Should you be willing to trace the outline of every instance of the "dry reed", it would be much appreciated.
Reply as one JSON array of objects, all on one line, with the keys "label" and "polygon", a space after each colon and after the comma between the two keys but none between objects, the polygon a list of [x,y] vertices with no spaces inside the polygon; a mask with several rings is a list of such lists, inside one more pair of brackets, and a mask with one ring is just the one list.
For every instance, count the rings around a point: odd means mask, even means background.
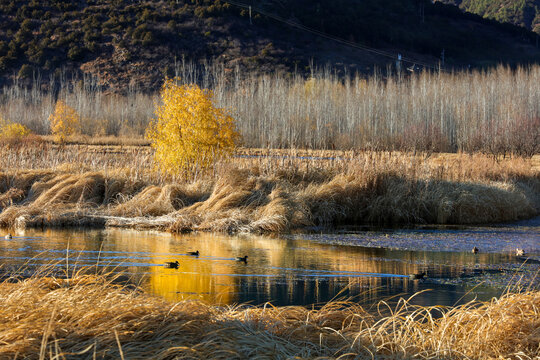
[{"label": "dry reed", "polygon": [[[336,225],[426,223],[450,224],[487,223],[517,220],[538,215],[540,208],[540,176],[533,160],[525,158],[494,158],[482,155],[450,154],[419,154],[392,152],[272,151],[265,150],[262,156],[236,158],[229,162],[220,162],[208,173],[200,173],[193,179],[164,178],[154,171],[148,149],[142,150],[134,147],[90,147],[78,146],[52,147],[38,157],[39,149],[35,150],[34,161],[29,160],[31,149],[4,149],[0,160],[9,170],[0,173],[0,225],[17,227],[32,226],[102,225],[168,229],[175,232],[199,230],[229,232],[281,232],[310,227],[331,227]],[[62,164],[56,157],[77,159],[69,165]],[[27,163],[37,170],[22,170]]]},{"label": "dry reed", "polygon": [[[454,151],[479,151],[498,154],[517,153],[530,156],[540,151],[540,65],[514,69],[502,66],[486,71],[447,73],[424,73],[388,78],[375,74],[367,79],[360,76],[337,77],[328,69],[314,72],[311,79],[289,74],[260,75],[226,71],[222,64],[207,64],[202,67],[182,62],[176,70],[183,82],[194,83],[213,90],[218,105],[232,110],[246,147],[286,148],[343,149]],[[26,125],[39,134],[49,134],[48,118],[54,108],[55,100],[62,99],[82,116],[83,133],[92,137],[112,135],[141,138],[149,121],[153,117],[156,94],[148,94],[139,89],[128,89],[124,95],[105,93],[97,84],[95,79],[88,78],[68,80],[62,77],[58,93],[43,92],[40,82],[28,89],[18,85],[3,88],[0,94],[0,113],[6,119]]]},{"label": "dry reed", "polygon": [[269,304],[260,307],[240,306],[218,307],[198,301],[184,301],[174,304],[132,288],[115,285],[110,277],[79,272],[71,278],[63,279],[40,275],[19,282],[5,281],[0,284],[0,358],[54,359],[75,357],[79,358],[174,359],[186,358],[207,359],[273,358],[390,359],[416,358],[435,359],[534,359],[540,357],[540,292],[509,293],[485,303],[472,302],[452,308],[415,306],[403,298],[394,307],[380,301],[377,313],[368,313],[360,306],[351,302],[333,301],[316,310],[298,306],[276,307]]}]

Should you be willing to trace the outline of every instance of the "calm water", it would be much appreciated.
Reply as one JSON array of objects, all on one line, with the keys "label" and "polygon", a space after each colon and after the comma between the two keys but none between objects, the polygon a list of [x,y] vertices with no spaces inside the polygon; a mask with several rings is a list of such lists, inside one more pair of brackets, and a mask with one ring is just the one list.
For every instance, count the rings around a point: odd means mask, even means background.
[{"label": "calm water", "polygon": [[[486,228],[402,230],[349,232],[327,234],[289,235],[285,237],[239,236],[232,237],[220,235],[204,234],[178,236],[165,233],[110,229],[102,230],[28,230],[15,234],[12,240],[0,239],[0,260],[4,272],[25,267],[28,273],[45,263],[58,262],[57,268],[77,269],[82,266],[98,264],[102,268],[109,267],[128,275],[131,281],[156,294],[170,300],[196,298],[215,303],[246,303],[259,304],[269,301],[277,305],[317,304],[345,296],[363,304],[372,304],[375,300],[390,299],[396,295],[408,296],[420,290],[430,290],[415,297],[414,302],[423,305],[450,305],[476,298],[484,300],[499,296],[510,279],[524,278],[527,284],[538,288],[537,263],[523,265],[513,254],[513,249],[519,246],[537,259],[540,254],[540,219],[516,225]],[[410,280],[408,274],[426,271],[429,277],[426,281]],[[164,261],[180,261],[180,269],[169,269],[163,266]],[[249,255],[247,264],[234,261],[235,256]],[[185,255],[189,251],[200,250],[200,257]],[[481,248],[480,254],[474,255],[469,251],[474,246]]]}]

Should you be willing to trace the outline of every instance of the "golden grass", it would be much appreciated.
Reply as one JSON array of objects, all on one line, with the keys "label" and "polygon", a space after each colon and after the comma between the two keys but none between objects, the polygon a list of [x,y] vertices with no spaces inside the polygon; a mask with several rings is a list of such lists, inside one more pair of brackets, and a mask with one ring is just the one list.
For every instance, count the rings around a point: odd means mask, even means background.
[{"label": "golden grass", "polygon": [[540,172],[540,155],[534,155],[531,160],[532,162],[532,167],[534,171]]},{"label": "golden grass", "polygon": [[146,147],[75,145],[59,147],[48,144],[37,148],[0,148],[0,164],[5,171],[0,173],[0,226],[16,227],[35,226],[102,225],[168,229],[175,232],[193,231],[250,232],[281,232],[310,227],[331,227],[336,225],[426,223],[451,224],[486,223],[510,221],[536,216],[540,211],[540,173],[535,158],[495,158],[477,154],[418,154],[394,152],[361,152],[289,150],[256,150],[239,149],[238,156],[230,161],[219,161],[210,172],[198,174],[190,179],[164,177],[155,171],[150,150]]},{"label": "golden grass", "polygon": [[152,185],[148,186],[128,200],[121,202],[110,211],[111,215],[132,217],[139,216],[159,216],[171,213],[181,208],[196,202],[202,200],[208,191],[204,189],[204,183],[198,182],[182,185],[175,185],[168,184],[161,187]]},{"label": "golden grass", "polygon": [[[65,143],[68,145],[84,145],[107,146],[150,146],[150,141],[142,137],[109,136],[94,136],[78,135],[74,135],[66,139]],[[51,144],[57,144],[53,135],[40,135],[40,138],[44,141]]]},{"label": "golden grass", "polygon": [[534,359],[540,357],[540,292],[534,291],[506,295],[485,303],[470,302],[453,308],[413,306],[409,301],[401,300],[393,307],[382,301],[378,305],[379,313],[369,313],[356,303],[333,301],[316,310],[298,306],[274,307],[269,304],[258,307],[236,306],[214,306],[198,301],[168,302],[135,289],[113,284],[110,277],[98,275],[85,275],[81,271],[69,279],[37,276],[18,282],[0,282],[0,358],[52,359],[77,358],[173,359],[186,358],[206,359],[265,358],[395,359],[412,358],[439,359]]}]

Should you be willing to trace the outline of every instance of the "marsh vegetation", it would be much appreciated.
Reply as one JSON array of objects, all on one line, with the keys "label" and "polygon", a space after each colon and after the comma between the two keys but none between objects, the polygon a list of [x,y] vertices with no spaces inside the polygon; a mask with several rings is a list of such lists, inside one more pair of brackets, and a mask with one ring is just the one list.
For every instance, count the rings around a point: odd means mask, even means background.
[{"label": "marsh vegetation", "polygon": [[[296,230],[332,229],[344,225],[460,224],[505,222],[533,217],[540,213],[540,164],[538,156],[540,132],[540,66],[512,69],[502,67],[486,72],[424,73],[408,76],[337,79],[331,72],[314,73],[311,78],[228,73],[218,65],[203,68],[186,65],[177,69],[182,81],[213,90],[216,105],[230,109],[242,142],[229,157],[219,156],[206,163],[194,161],[186,172],[160,171],[156,165],[155,149],[142,137],[154,113],[156,95],[132,89],[125,94],[107,94],[91,79],[62,83],[59,92],[44,92],[37,85],[29,89],[16,85],[3,89],[0,104],[3,129],[16,129],[16,136],[3,136],[0,151],[0,226],[13,228],[65,226],[120,227],[165,230],[175,233],[198,231],[237,233],[286,233]],[[114,281],[114,276],[82,269],[62,274],[43,267],[22,279],[10,276],[0,284],[0,325],[1,357],[62,358],[74,355],[90,358],[183,357],[331,357],[516,358],[538,358],[538,312],[540,298],[537,289],[508,293],[489,302],[472,302],[454,307],[422,307],[403,299],[396,304],[378,302],[379,313],[368,312],[357,303],[334,301],[319,307],[217,306],[198,301],[181,301],[174,304]],[[71,114],[65,122],[62,113]]]},{"label": "marsh vegetation", "polygon": [[[242,139],[242,146],[253,148],[349,149],[454,152],[480,152],[494,154],[514,154],[530,156],[540,151],[540,66],[521,67],[514,69],[502,66],[490,70],[452,73],[425,72],[400,76],[383,76],[379,74],[366,78],[358,75],[339,78],[329,70],[314,71],[309,79],[300,76],[266,75],[228,71],[218,63],[201,67],[186,62],[178,65],[174,73],[186,84],[198,84],[201,88],[213,90],[215,105],[230,110]],[[27,126],[37,134],[50,134],[49,117],[56,105],[57,100],[61,100],[81,115],[81,133],[90,137],[101,135],[142,138],[149,122],[154,116],[154,106],[158,93],[148,94],[137,88],[130,88],[123,94],[111,94],[104,91],[94,78],[68,80],[64,78],[57,87],[53,81],[48,86],[58,91],[44,92],[38,80],[31,88],[15,85],[3,88],[0,100],[0,113],[4,119]]]},{"label": "marsh vegetation", "polygon": [[262,357],[283,358],[295,357],[308,358],[383,358],[398,359],[415,357],[449,359],[526,358],[531,359],[539,356],[538,322],[540,303],[540,293],[536,291],[508,294],[488,302],[472,302],[452,308],[415,306],[405,299],[392,306],[382,301],[377,306],[378,312],[371,313],[355,303],[335,301],[313,309],[298,306],[276,307],[270,306],[215,306],[199,301],[168,302],[135,289],[115,284],[110,276],[80,271],[66,278],[48,276],[45,268],[40,275],[21,281],[3,281],[0,285],[1,312],[0,338],[3,342],[0,351],[1,357],[48,358],[62,358],[76,355],[82,358],[230,358]]},{"label": "marsh vegetation", "polygon": [[4,148],[0,160],[4,171],[0,174],[1,202],[0,224],[11,227],[84,225],[153,228],[178,232],[197,230],[230,232],[279,232],[316,227],[331,228],[340,225],[370,224],[387,225],[422,223],[454,224],[503,222],[532,217],[538,214],[540,186],[535,158],[495,158],[483,155],[451,154],[416,154],[393,152],[330,152],[262,151],[261,156],[242,156],[241,152],[230,161],[217,161],[210,170],[196,174],[190,179],[166,177],[152,171],[154,165],[149,148],[113,148],[107,151],[100,147],[72,145],[61,148],[48,144],[38,147]]},{"label": "marsh vegetation", "polygon": [[[104,93],[92,79],[62,83],[58,93],[43,92],[37,84],[30,90],[16,85],[3,89],[0,110],[6,123],[22,124],[40,136],[5,137],[2,152],[2,194],[0,224],[7,226],[102,225],[158,228],[178,232],[198,230],[230,232],[284,232],[297,229],[334,227],[338,225],[435,223],[442,224],[487,223],[516,220],[537,215],[540,208],[540,179],[536,155],[540,145],[540,66],[512,69],[503,66],[485,72],[431,73],[364,78],[353,76],[338,79],[330,72],[314,72],[310,78],[227,73],[218,63],[201,68],[190,63],[178,66],[176,82],[199,84],[204,90],[195,85],[185,86],[168,81],[156,103],[158,119],[170,119],[170,124],[153,120],[157,94],[145,94],[134,89],[123,95]],[[187,95],[192,93],[206,100],[204,110],[194,116]],[[145,131],[154,141],[151,149],[142,137]],[[189,134],[199,134],[195,141],[184,144]],[[243,145],[229,158],[234,144]],[[213,143],[227,145],[205,148]],[[159,128],[167,130],[157,138]],[[181,153],[183,161],[171,155]],[[179,89],[190,89],[174,95]]]}]

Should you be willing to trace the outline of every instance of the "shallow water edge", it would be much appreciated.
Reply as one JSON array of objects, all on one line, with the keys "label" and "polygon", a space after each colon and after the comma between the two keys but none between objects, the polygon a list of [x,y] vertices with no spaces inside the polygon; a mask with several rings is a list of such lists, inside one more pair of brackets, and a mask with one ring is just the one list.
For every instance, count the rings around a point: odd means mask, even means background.
[{"label": "shallow water edge", "polygon": [[[53,263],[57,275],[90,266],[100,271],[110,270],[122,274],[123,278],[169,300],[200,299],[214,303],[244,303],[261,304],[269,301],[277,305],[307,305],[327,302],[336,298],[350,298],[359,303],[368,304],[396,296],[407,297],[421,290],[430,290],[415,297],[415,301],[425,305],[450,305],[475,298],[486,300],[500,295],[509,287],[539,287],[538,264],[532,261],[540,256],[540,227],[517,225],[503,228],[482,228],[470,227],[465,230],[389,230],[362,232],[307,234],[294,234],[268,237],[248,234],[232,236],[205,233],[177,235],[164,232],[115,229],[44,230],[28,229],[16,232],[11,240],[0,239],[2,271],[24,277],[31,276],[36,268]],[[529,261],[525,262],[513,253],[516,246],[521,246],[527,254]],[[411,279],[409,275],[425,272],[427,276],[424,280]],[[166,262],[179,261],[179,268],[167,268]],[[479,246],[479,254],[471,253],[471,246]],[[249,259],[246,263],[235,260],[246,255]],[[188,255],[197,250],[200,256]]]}]

